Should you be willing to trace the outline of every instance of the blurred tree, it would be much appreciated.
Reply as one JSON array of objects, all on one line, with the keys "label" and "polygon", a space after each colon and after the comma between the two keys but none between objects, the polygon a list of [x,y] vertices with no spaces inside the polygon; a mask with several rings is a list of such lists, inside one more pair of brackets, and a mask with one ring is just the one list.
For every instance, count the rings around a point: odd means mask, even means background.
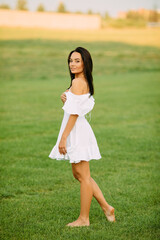
[{"label": "blurred tree", "polygon": [[27,1],[25,0],[18,0],[17,3],[16,9],[21,10],[28,10],[27,5]]},{"label": "blurred tree", "polygon": [[144,19],[144,16],[141,14],[139,12],[130,10],[130,11],[127,12],[126,17],[127,19],[131,19],[136,20]]},{"label": "blurred tree", "polygon": [[40,4],[37,8],[37,11],[40,12],[44,12],[45,10],[44,6],[42,5],[44,4]]},{"label": "blurred tree", "polygon": [[109,20],[111,18],[108,12],[105,12],[104,18],[105,20]]},{"label": "blurred tree", "polygon": [[65,13],[66,11],[65,4],[64,6],[63,2],[60,2],[58,7],[57,12],[61,13]]},{"label": "blurred tree", "polygon": [[158,22],[159,18],[159,15],[157,11],[156,10],[152,10],[150,11],[149,20],[151,22]]},{"label": "blurred tree", "polygon": [[0,7],[2,9],[10,9],[10,6],[6,4],[1,4]]},{"label": "blurred tree", "polygon": [[93,13],[91,9],[89,9],[87,13],[87,14],[92,15]]},{"label": "blurred tree", "polygon": [[149,21],[154,22],[158,22],[159,18],[159,15],[157,10],[157,6],[156,3],[153,7],[153,10],[150,11],[149,17]]}]

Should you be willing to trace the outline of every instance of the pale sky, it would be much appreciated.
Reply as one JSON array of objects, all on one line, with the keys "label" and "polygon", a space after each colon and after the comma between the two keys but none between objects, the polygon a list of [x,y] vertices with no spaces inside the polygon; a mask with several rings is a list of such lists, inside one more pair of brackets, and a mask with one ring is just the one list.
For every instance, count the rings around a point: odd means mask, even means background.
[{"label": "pale sky", "polygon": [[[72,12],[79,11],[86,13],[87,13],[88,10],[91,10],[96,13],[99,12],[103,14],[106,12],[108,12],[110,16],[115,17],[116,17],[118,12],[121,11],[126,11],[132,9],[138,9],[140,8],[153,9],[155,5],[157,9],[160,9],[160,0],[25,0],[27,1],[27,5],[30,11],[35,11],[37,7],[40,3],[42,3],[47,11],[56,11],[58,6],[61,1],[63,2],[67,10]],[[0,0],[0,4],[5,3],[9,5],[10,7],[14,9],[16,5],[17,1],[18,0]]]}]

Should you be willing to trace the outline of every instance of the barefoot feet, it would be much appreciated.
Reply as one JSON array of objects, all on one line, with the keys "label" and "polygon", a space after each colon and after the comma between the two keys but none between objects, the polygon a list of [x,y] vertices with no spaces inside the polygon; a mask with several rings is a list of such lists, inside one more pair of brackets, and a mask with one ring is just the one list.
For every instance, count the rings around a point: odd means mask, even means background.
[{"label": "barefoot feet", "polygon": [[113,222],[115,222],[114,208],[112,206],[108,206],[110,207],[106,208],[103,210],[105,215],[108,220],[108,221]]},{"label": "barefoot feet", "polygon": [[79,217],[76,221],[73,222],[66,225],[67,226],[73,227],[84,226],[89,226],[90,225],[89,220],[86,220]]}]

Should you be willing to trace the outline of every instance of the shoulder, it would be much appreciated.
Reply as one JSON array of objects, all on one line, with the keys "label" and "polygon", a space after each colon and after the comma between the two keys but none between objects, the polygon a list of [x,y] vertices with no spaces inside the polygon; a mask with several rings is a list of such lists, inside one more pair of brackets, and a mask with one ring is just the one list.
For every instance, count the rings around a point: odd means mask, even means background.
[{"label": "shoulder", "polygon": [[75,78],[77,79],[73,79],[72,82],[72,91],[71,89],[72,93],[79,95],[81,95],[83,92],[85,84],[83,80],[80,78]]}]

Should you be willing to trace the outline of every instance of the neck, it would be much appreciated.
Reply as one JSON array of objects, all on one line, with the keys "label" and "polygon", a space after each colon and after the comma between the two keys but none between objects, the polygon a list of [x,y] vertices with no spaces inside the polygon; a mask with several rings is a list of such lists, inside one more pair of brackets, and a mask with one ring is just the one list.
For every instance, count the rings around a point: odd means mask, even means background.
[{"label": "neck", "polygon": [[85,77],[83,73],[82,72],[80,73],[75,73],[75,78],[81,78],[85,80]]}]

